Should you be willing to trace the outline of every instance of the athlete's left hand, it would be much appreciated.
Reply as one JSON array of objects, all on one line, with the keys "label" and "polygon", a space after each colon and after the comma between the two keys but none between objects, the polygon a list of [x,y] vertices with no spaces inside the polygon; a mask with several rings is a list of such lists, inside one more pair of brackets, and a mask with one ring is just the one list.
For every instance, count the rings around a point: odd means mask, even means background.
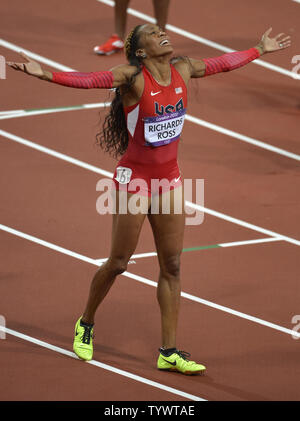
[{"label": "athlete's left hand", "polygon": [[261,39],[261,44],[263,49],[265,53],[279,50],[287,48],[291,45],[291,37],[289,36],[284,36],[285,34],[284,33],[280,33],[273,38],[270,38],[269,35],[272,31],[272,27],[271,26],[264,34]]}]

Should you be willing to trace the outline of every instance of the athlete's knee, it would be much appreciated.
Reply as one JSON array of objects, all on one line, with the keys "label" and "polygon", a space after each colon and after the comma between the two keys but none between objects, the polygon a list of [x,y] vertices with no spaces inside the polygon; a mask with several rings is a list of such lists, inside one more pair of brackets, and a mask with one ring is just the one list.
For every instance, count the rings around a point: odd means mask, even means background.
[{"label": "athlete's knee", "polygon": [[110,258],[107,263],[108,265],[109,270],[111,271],[114,276],[119,275],[123,273],[123,272],[127,270],[128,258],[126,257],[113,257],[115,258]]},{"label": "athlete's knee", "polygon": [[177,255],[171,255],[164,259],[162,267],[161,266],[161,271],[163,275],[177,279],[179,279],[180,273],[180,255],[175,254]]}]

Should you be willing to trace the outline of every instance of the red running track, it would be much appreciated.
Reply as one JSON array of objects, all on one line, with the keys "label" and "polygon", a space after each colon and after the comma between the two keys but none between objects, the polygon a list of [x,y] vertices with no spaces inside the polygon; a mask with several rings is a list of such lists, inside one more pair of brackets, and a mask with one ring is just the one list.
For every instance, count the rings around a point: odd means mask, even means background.
[{"label": "red running track", "polygon": [[[208,368],[206,376],[190,377],[156,371],[155,365],[160,339],[160,319],[155,288],[121,275],[97,313],[94,360],[193,396],[209,400],[299,400],[299,342],[288,333],[258,322],[270,322],[282,328],[293,329],[292,316],[299,314],[299,246],[285,240],[232,247],[186,251],[182,257],[182,291],[197,299],[182,297],[178,339],[178,346],[191,352],[193,358],[206,364]],[[92,259],[107,258],[110,242],[111,217],[97,214],[95,206],[97,198],[96,183],[103,176],[19,144],[1,135],[0,142],[1,194],[0,223],[9,227]],[[180,149],[180,165],[185,178],[203,178],[205,182],[205,207],[299,241],[299,161],[261,148],[187,121]],[[0,313],[5,317],[7,328],[72,352],[73,326],[85,303],[95,265],[1,230]],[[299,81],[252,63],[241,70],[191,82],[188,114],[299,155]],[[189,398],[77,360],[7,333],[5,340],[0,340],[2,355],[0,392],[1,400],[73,400],[122,401],[130,400],[161,401],[184,400]],[[112,30],[112,8],[96,1],[73,1],[71,14],[68,2],[53,1],[49,4],[31,0],[26,3],[4,1],[0,5],[2,39],[77,70],[106,70],[125,60],[122,53],[108,57],[97,57],[92,54],[92,47],[103,40]],[[243,2],[215,0],[202,7],[197,0],[189,0],[190,7],[183,7],[182,2],[172,0],[168,23],[234,49],[245,49],[254,45],[265,30],[272,25],[275,33],[284,32],[293,36],[293,45],[289,50],[266,56],[262,60],[291,71],[291,57],[299,53],[300,36],[297,27],[300,5],[291,1]],[[1,120],[0,129],[108,171],[113,172],[115,161],[94,147],[95,135],[99,127],[99,110],[91,109],[23,117]],[[101,102],[109,98],[108,92],[75,90],[53,85],[7,70],[7,80],[1,80],[1,110],[47,108]],[[267,234],[206,214],[202,225],[186,227],[184,247],[188,248],[267,238]],[[196,58],[220,55],[220,51],[171,32],[177,51]],[[159,267],[155,257],[144,257],[128,265],[128,272],[156,282]],[[136,252],[143,253],[156,250],[150,228],[146,221]],[[1,45],[0,52],[8,61],[17,59],[17,53]],[[152,15],[152,3],[143,1],[143,12]],[[128,16],[128,28],[140,22],[136,17]],[[133,0],[130,6],[141,11],[140,1]]]}]

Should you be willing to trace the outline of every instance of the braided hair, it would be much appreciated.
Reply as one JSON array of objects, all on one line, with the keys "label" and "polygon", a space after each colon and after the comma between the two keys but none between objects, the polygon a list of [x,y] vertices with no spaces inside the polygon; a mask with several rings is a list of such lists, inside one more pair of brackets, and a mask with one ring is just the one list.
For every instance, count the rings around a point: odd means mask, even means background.
[{"label": "braided hair", "polygon": [[134,82],[136,77],[142,70],[142,58],[135,55],[136,51],[139,47],[139,30],[142,25],[138,25],[129,33],[125,41],[124,51],[129,64],[136,67],[136,72],[131,77],[129,81],[124,85],[121,95],[120,88],[116,88],[115,92],[115,96],[112,101],[109,113],[105,118],[101,132],[96,135],[97,143],[104,151],[109,153],[116,158],[124,154],[128,146],[128,138],[127,127],[123,105],[122,98],[130,89]]}]

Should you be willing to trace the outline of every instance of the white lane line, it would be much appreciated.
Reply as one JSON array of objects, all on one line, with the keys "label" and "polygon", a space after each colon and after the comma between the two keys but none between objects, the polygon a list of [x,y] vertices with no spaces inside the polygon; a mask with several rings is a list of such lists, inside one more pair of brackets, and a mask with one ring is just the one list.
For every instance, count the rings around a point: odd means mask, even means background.
[{"label": "white lane line", "polygon": [[[300,155],[293,153],[266,143],[222,127],[217,125],[187,114],[186,116],[186,120],[201,126],[237,139],[242,141],[278,154],[295,160],[300,161]],[[64,107],[50,108],[35,110],[16,110],[4,111],[0,112],[0,120],[23,117],[31,116],[36,115],[69,111],[73,111],[83,109],[99,108],[108,107],[111,103],[95,103],[93,104],[85,104],[76,106]]]},{"label": "white lane line", "polygon": [[[65,161],[88,170],[106,176],[104,177],[113,178],[113,173],[91,165],[51,149],[47,148],[25,139],[18,136],[12,134],[0,129],[0,136],[7,138],[23,145],[34,149],[47,154],[54,157]],[[283,235],[277,233],[243,221],[213,210],[208,208],[203,207],[192,202],[185,201],[185,205],[189,207],[212,215],[216,217],[233,223],[244,227],[264,234],[273,237],[279,238],[286,241],[296,245],[300,247],[300,241],[290,237]]]},{"label": "white lane line", "polygon": [[[163,390],[172,394],[176,395],[195,401],[205,401],[207,400],[199,397],[179,390],[165,385],[131,373],[100,362],[95,360],[85,362],[81,361],[81,364],[89,364],[97,367],[114,373],[138,382]],[[3,326],[0,326],[0,331],[7,333],[25,341],[32,343],[39,346],[64,355],[70,357],[74,359],[79,360],[75,353],[72,352],[65,349],[40,340],[24,334]]]},{"label": "white lane line", "polygon": [[259,239],[243,241],[234,242],[222,243],[218,245],[221,247],[233,247],[237,246],[257,244],[269,242],[282,241],[281,238],[275,238],[277,237],[271,238],[268,237],[268,238]]},{"label": "white lane line", "polygon": [[264,142],[258,140],[223,127],[206,121],[193,116],[187,114],[185,118],[186,120],[207,128],[234,138],[261,148],[278,154],[295,160],[300,161],[300,155],[293,153]]},{"label": "white lane line", "polygon": [[181,296],[191,300],[199,303],[222,311],[230,314],[253,322],[288,334],[300,338],[300,332],[295,332],[295,331],[261,319],[241,312],[232,309],[221,305],[216,304],[211,302],[194,296],[183,292]]},{"label": "white lane line", "polygon": [[[147,253],[135,254],[131,256],[130,260],[136,259],[149,257],[153,257],[157,256],[157,253],[155,252],[149,252]],[[107,258],[101,258],[96,260],[96,262],[99,264],[107,261],[109,259]]]},{"label": "white lane line", "polygon": [[7,116],[8,119],[10,115],[14,116],[16,114],[22,116],[25,112],[25,110],[10,110],[6,111],[0,111],[0,116]]},{"label": "white lane line", "polygon": [[1,230],[11,234],[35,243],[47,248],[54,250],[58,252],[75,258],[85,262],[99,266],[95,259],[92,259],[86,256],[76,253],[64,248],[51,243],[40,239],[31,235],[24,233],[18,230],[14,229],[2,224],[0,224],[0,228]]},{"label": "white lane line", "polygon": [[84,104],[76,106],[57,107],[51,108],[46,108],[31,110],[20,110],[0,111],[0,120],[31,116],[38,115],[55,113],[59,112],[72,111],[80,110],[84,109],[103,108],[110,105],[110,103],[95,103],[91,104]]},{"label": "white lane line", "polygon": [[61,153],[43,146],[39,145],[35,143],[15,135],[9,133],[0,129],[0,135],[23,145],[39,151],[54,157],[70,163],[88,170],[102,175],[106,177],[112,178],[112,173],[99,168]]},{"label": "white lane line", "polygon": [[[206,121],[188,114],[186,116],[186,120],[207,128],[237,139],[242,141],[253,145],[298,161],[300,161],[300,155],[287,151],[281,148],[276,147],[269,144],[231,130]],[[27,110],[17,110],[15,115],[13,110],[11,111],[6,111],[0,112],[0,119],[4,119],[22,117],[26,116],[25,111]],[[42,62],[47,59],[32,52],[28,50],[23,50],[31,57]],[[5,43],[5,48],[11,48],[12,45],[15,51],[19,51],[22,48],[13,44],[0,39],[0,44]],[[51,60],[52,66],[53,67],[61,70],[61,65]],[[45,112],[32,112],[31,116],[32,115],[42,114]],[[69,71],[76,71],[76,70],[69,68],[68,72]],[[111,103],[105,103],[108,107]],[[88,108],[89,103],[84,105]],[[60,112],[58,110],[51,112]],[[67,109],[62,111],[68,111]],[[90,104],[92,109],[92,104]]]},{"label": "white lane line", "polygon": [[[182,36],[193,40],[200,43],[227,53],[237,51],[218,43],[212,41],[187,31],[170,24],[166,24],[166,29],[170,31],[178,34]],[[268,69],[293,78],[294,79],[298,79],[293,72],[272,64],[264,61],[260,59],[253,61],[253,63],[261,66]],[[147,21],[145,22],[156,23],[156,20],[152,17],[136,10],[131,8],[127,8],[127,13],[138,18]],[[114,1],[108,0],[97,0],[97,1],[112,7],[114,7]]]},{"label": "white lane line", "polygon": [[227,215],[202,206],[196,204],[192,202],[186,201],[185,204],[191,208],[201,211],[227,221],[261,233],[273,237],[286,241],[295,245],[300,246],[300,241],[290,237],[283,235],[277,233],[273,231],[259,227],[253,224],[245,222],[236,218]]},{"label": "white lane line", "polygon": [[[276,330],[285,333],[300,337],[300,332],[295,332],[295,331],[270,322],[264,320],[215,303],[181,291],[181,296],[190,300],[207,306],[253,322]],[[55,245],[17,230],[7,226],[0,224],[0,229],[8,233],[35,243],[40,244],[40,245],[70,256],[77,259],[94,265],[99,266],[96,260],[87,257]],[[122,275],[123,276],[133,279],[139,282],[153,287],[157,287],[157,283],[142,276],[125,271]]]},{"label": "white lane line", "polygon": [[14,44],[4,40],[5,39],[0,39],[0,46],[14,51],[19,53],[21,51],[23,52],[34,60],[36,60],[42,63],[47,65],[58,69],[59,70],[68,72],[69,71],[73,71],[75,70],[71,68],[56,62],[40,55],[34,53],[29,50],[23,48]]},{"label": "white lane line", "polygon": [[[280,238],[274,237],[266,237],[268,238],[250,240],[233,242],[224,243],[216,244],[216,246],[223,247],[223,248],[230,247],[240,246],[245,245],[249,245],[263,243],[269,242],[282,241]],[[130,258],[131,260],[136,259],[151,257],[156,257],[158,253],[154,252],[146,252],[148,253],[133,254]],[[99,264],[102,263],[108,260],[108,258],[102,258],[95,261]],[[208,246],[207,247],[203,246],[203,247],[200,246],[198,251],[210,249],[212,248]],[[185,250],[185,252],[193,251],[197,251],[197,247],[194,247],[195,250]]]}]

